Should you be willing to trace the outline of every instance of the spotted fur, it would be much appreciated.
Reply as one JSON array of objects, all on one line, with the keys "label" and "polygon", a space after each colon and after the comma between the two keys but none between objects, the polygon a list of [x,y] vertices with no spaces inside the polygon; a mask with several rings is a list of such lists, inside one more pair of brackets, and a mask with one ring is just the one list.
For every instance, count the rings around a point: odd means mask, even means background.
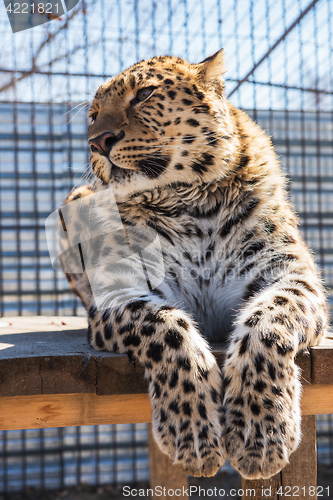
[{"label": "spotted fur", "polygon": [[[246,478],[268,478],[283,469],[300,440],[300,374],[295,362],[296,353],[321,341],[327,327],[325,296],[315,264],[301,237],[285,191],[285,181],[269,138],[245,113],[233,107],[225,98],[223,82],[223,55],[221,51],[194,66],[179,58],[164,56],[140,62],[103,84],[98,90],[92,104],[89,134],[92,168],[96,177],[88,193],[112,187],[125,228],[151,228],[158,233],[163,252],[166,275],[162,283],[148,292],[140,288],[125,269],[120,271],[126,303],[118,305],[111,293],[105,310],[98,310],[94,304],[86,274],[66,274],[73,289],[81,298],[88,311],[89,341],[93,347],[127,354],[145,366],[153,412],[154,435],[160,447],[174,462],[192,475],[214,475],[228,455],[233,466]],[[108,267],[114,243],[112,235],[105,235],[92,277],[95,285],[106,286],[111,279]],[[210,351],[208,341],[228,341],[227,357],[222,373]],[[103,206],[100,219],[107,223],[109,210]],[[87,188],[80,188],[70,196],[85,196]]]}]

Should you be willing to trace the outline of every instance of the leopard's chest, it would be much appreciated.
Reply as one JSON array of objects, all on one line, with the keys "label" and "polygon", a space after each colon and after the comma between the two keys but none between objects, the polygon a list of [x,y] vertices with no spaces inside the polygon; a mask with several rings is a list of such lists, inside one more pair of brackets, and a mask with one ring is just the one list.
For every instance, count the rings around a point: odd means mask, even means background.
[{"label": "leopard's chest", "polygon": [[230,254],[230,245],[226,246],[218,236],[208,234],[204,222],[201,226],[202,234],[206,232],[207,236],[201,237],[189,237],[180,239],[173,245],[163,245],[165,272],[165,280],[162,286],[169,299],[176,305],[183,308],[192,314],[199,325],[200,331],[208,338],[218,341],[225,340],[232,329],[232,324],[237,311],[242,304],[246,286],[244,278],[237,273],[237,263]]},{"label": "leopard's chest", "polygon": [[[156,235],[160,241],[163,264],[158,270],[155,264],[150,268],[151,274],[157,284],[156,291],[160,291],[168,303],[185,310],[191,314],[198,324],[201,333],[212,340],[221,341],[227,338],[232,329],[234,319],[240,307],[244,304],[247,282],[245,277],[239,272],[241,263],[237,261],[237,248],[242,244],[237,233],[232,237],[222,238],[219,234],[219,230],[223,225],[228,214],[221,210],[206,217],[195,217],[190,209],[177,212],[176,205],[171,205],[169,214],[167,208],[163,211],[157,207],[151,208],[147,204],[146,213],[141,213],[139,223],[133,216],[133,225],[135,232],[137,226],[144,234],[144,228],[148,229],[147,238],[143,237],[143,246]],[[127,219],[132,215],[127,213]]]}]

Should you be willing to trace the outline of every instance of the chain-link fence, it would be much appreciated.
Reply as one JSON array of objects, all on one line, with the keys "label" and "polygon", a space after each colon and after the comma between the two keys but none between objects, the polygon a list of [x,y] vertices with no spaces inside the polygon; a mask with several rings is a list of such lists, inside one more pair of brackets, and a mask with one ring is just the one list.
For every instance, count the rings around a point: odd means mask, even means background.
[{"label": "chain-link fence", "polygon": [[[92,95],[100,83],[138,60],[166,53],[180,56],[197,63],[223,46],[226,60],[226,92],[233,104],[246,110],[271,136],[284,168],[290,179],[290,195],[300,218],[301,229],[319,264],[328,289],[331,311],[333,296],[333,5],[331,0],[188,0],[168,0],[164,2],[149,0],[89,0],[80,3],[65,16],[35,28],[12,34],[4,6],[0,8],[1,49],[0,64],[0,206],[1,210],[0,253],[0,315],[85,314],[81,306],[70,292],[62,273],[52,270],[47,250],[44,227],[45,219],[61,202],[72,187],[90,178],[87,142],[87,107]],[[82,481],[83,463],[90,469],[88,482],[123,481],[122,464],[131,464],[126,481],[137,479],[136,470],[148,475],[146,449],[142,443],[144,427],[128,426],[120,448],[115,436],[126,428],[98,428],[89,430],[95,437],[89,446],[76,436],[85,434],[86,430],[15,431],[1,434],[0,461],[3,491],[22,487],[35,476],[34,486],[57,487]],[[318,418],[319,462],[333,463],[332,417]],[[77,437],[68,444],[64,436],[73,435]],[[75,472],[66,477],[64,470]],[[109,467],[109,474],[99,475]]]}]

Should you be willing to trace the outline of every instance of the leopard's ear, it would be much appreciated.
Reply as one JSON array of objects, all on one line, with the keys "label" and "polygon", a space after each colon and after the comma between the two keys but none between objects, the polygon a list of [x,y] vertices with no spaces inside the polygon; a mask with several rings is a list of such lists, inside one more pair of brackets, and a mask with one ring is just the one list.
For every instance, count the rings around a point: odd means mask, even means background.
[{"label": "leopard's ear", "polygon": [[197,70],[199,76],[207,83],[212,80],[217,80],[224,81],[223,76],[222,76],[225,71],[224,64],[224,56],[223,49],[221,49],[205,59],[201,62],[192,66]]}]

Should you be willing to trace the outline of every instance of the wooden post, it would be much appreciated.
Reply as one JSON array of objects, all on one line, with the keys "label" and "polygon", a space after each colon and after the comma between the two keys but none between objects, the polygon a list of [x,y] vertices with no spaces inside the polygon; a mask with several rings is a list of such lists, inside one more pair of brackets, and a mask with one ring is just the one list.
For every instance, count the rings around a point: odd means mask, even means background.
[{"label": "wooden post", "polygon": [[[188,481],[187,474],[177,467],[173,466],[169,457],[160,451],[153,437],[151,423],[149,426],[149,457],[150,479],[150,488],[154,489],[156,487],[166,488],[166,493],[165,498],[174,499],[185,498],[188,496],[180,495],[168,495],[167,491],[171,490],[175,491],[177,489],[182,490],[188,488]],[[154,500],[162,496],[153,494],[151,498]]]},{"label": "wooden post", "polygon": [[283,491],[285,492],[288,485],[292,488],[290,493],[294,498],[298,493],[301,498],[308,499],[317,499],[317,458],[316,435],[316,420],[314,415],[302,417],[302,440],[300,445],[292,456],[289,464],[281,471]]},{"label": "wooden post", "polygon": [[[242,479],[242,490],[256,489],[255,496],[256,500],[277,500],[289,496],[293,498],[297,496],[305,500],[317,499],[317,462],[316,439],[316,423],[314,414],[302,417],[302,441],[298,448],[291,456],[290,463],[278,474],[267,480],[252,480]],[[243,500],[247,499],[249,495],[244,491]],[[278,494],[279,490],[283,495]]]},{"label": "wooden post", "polygon": [[243,494],[242,499],[247,500],[250,498],[255,498],[255,500],[277,500],[284,497],[278,497],[277,492],[281,486],[281,482],[280,473],[267,480],[250,480],[242,478],[242,486]]}]

